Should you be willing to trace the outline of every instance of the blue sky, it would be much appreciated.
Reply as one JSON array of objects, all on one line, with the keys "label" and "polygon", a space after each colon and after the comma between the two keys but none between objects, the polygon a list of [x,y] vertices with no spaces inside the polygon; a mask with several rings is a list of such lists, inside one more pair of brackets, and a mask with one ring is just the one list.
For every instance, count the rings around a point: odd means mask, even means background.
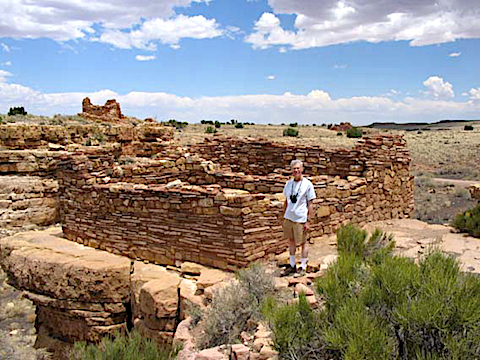
[{"label": "blue sky", "polygon": [[94,103],[104,103],[107,99],[117,98],[125,115],[196,122],[202,119],[228,120],[234,118],[244,122],[277,123],[296,121],[303,123],[328,123],[346,121],[359,125],[380,121],[437,121],[443,119],[480,119],[480,21],[480,3],[476,0],[426,0],[422,1],[370,0],[208,0],[74,0],[0,0],[3,12],[0,16],[0,112],[5,113],[12,106],[24,106],[29,112],[40,115],[73,114],[81,111],[81,100],[88,95]]}]

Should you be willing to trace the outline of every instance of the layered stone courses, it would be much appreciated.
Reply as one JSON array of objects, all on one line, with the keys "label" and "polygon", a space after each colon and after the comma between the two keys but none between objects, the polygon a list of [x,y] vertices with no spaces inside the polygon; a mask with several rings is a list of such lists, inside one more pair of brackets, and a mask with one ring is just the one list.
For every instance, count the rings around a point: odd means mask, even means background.
[{"label": "layered stone courses", "polygon": [[[285,249],[280,220],[284,199],[281,192],[288,177],[283,175],[286,165],[294,158],[305,160],[305,168],[312,173],[341,173],[337,176],[327,175],[311,176],[317,196],[311,234],[313,238],[333,232],[340,226],[349,222],[363,224],[369,221],[408,217],[413,209],[413,178],[409,173],[409,159],[402,136],[373,136],[361,140],[354,149],[326,150],[316,147],[296,147],[255,139],[219,138],[191,148],[199,151],[205,156],[216,154],[212,163],[184,152],[171,152],[168,158],[138,165],[113,166],[114,158],[109,152],[66,157],[61,164],[60,203],[63,228],[66,237],[83,244],[134,258],[162,264],[173,264],[177,261],[191,261],[223,269],[234,270],[261,258],[267,258]],[[260,173],[274,172],[266,175],[252,175],[253,171]],[[230,170],[244,170],[244,173],[235,173]],[[188,181],[204,185],[190,185]],[[214,164],[218,160],[223,167]]]}]

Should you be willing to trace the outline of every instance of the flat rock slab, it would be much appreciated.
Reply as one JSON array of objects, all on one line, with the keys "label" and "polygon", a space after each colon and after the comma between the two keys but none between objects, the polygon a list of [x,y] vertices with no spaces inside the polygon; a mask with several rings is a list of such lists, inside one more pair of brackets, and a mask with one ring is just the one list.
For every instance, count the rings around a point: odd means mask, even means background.
[{"label": "flat rock slab", "polygon": [[130,274],[131,260],[125,257],[115,255],[104,251],[98,250],[61,238],[62,230],[58,226],[42,231],[31,231],[14,235],[0,240],[0,263],[8,275],[11,282],[15,287],[29,291],[33,293],[44,295],[60,300],[67,300],[88,303],[117,303],[128,302],[130,297]]}]

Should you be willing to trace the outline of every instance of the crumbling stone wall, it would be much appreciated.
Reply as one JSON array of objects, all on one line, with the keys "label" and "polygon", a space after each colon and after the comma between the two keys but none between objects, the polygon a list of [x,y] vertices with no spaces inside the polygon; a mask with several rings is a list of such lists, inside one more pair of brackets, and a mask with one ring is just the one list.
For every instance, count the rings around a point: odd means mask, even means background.
[{"label": "crumbling stone wall", "polygon": [[299,146],[277,143],[263,139],[241,138],[237,137],[233,138],[220,136],[206,139],[204,143],[192,147],[193,150],[205,158],[225,166],[229,166],[233,172],[243,172],[247,174],[267,175],[276,171],[283,172],[292,159],[298,159],[304,162],[305,173],[311,175],[324,175],[339,176],[343,178],[350,176],[363,176],[365,171],[384,168],[399,163],[408,165],[410,161],[403,137],[392,135],[379,135],[364,138],[359,140],[353,149],[325,149],[319,146]]},{"label": "crumbling stone wall", "polygon": [[82,102],[82,110],[83,114],[90,115],[97,117],[102,117],[113,120],[118,118],[118,120],[123,118],[120,107],[120,104],[113,99],[107,100],[104,106],[98,105],[93,105],[87,96]]},{"label": "crumbling stone wall", "polygon": [[[279,220],[284,200],[281,192],[288,177],[280,174],[257,176],[227,172],[201,159],[190,162],[183,156],[136,167],[112,167],[112,155],[93,153],[65,159],[62,170],[60,203],[64,233],[70,239],[84,244],[135,258],[166,264],[187,260],[225,269],[236,269],[258,259],[285,250],[285,245]],[[363,224],[369,221],[408,217],[413,210],[413,178],[409,173],[409,159],[400,138],[393,137],[367,139],[353,150],[354,156],[346,157],[355,163],[336,165],[350,175],[345,178],[324,175],[311,177],[317,196],[311,234],[314,238],[334,231],[347,222]],[[289,152],[283,153],[281,157],[285,163],[293,156],[304,157],[310,168],[322,168],[325,158],[310,160],[318,149],[310,150],[288,148]],[[174,178],[178,180],[191,181],[210,185],[164,184]]]},{"label": "crumbling stone wall", "polygon": [[[148,148],[152,147],[153,143],[161,144],[172,139],[174,132],[173,128],[151,123],[142,123],[137,125],[117,124],[113,125],[95,124],[84,124],[74,123],[63,125],[50,125],[22,124],[14,124],[0,125],[0,148],[15,150],[50,149],[52,144],[64,146],[75,144],[85,145],[89,142],[93,145],[107,143],[118,143],[125,147],[126,152],[137,154],[141,148],[141,145],[146,146],[147,150],[142,150],[149,156],[154,155],[156,152],[148,152]],[[58,146],[53,150],[59,150]]]}]

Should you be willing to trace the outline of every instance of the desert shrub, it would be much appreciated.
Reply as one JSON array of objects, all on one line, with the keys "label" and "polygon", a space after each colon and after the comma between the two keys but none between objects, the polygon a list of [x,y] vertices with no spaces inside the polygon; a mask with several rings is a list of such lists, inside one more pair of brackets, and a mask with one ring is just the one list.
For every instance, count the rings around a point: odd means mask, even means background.
[{"label": "desert shrub", "polygon": [[201,120],[201,124],[212,125],[214,125],[214,122],[211,120]]},{"label": "desert shrub", "polygon": [[69,360],[168,360],[175,359],[180,348],[170,348],[168,347],[160,348],[157,343],[149,339],[143,338],[136,330],[125,335],[116,334],[114,338],[106,337],[97,345],[89,344],[82,341],[74,344],[68,355]]},{"label": "desert shrub", "polygon": [[360,138],[363,136],[363,132],[360,128],[356,127],[352,127],[351,129],[347,130],[347,137],[350,138]]},{"label": "desert shrub", "polygon": [[283,131],[283,136],[297,137],[298,135],[298,130],[293,128],[288,128]]},{"label": "desert shrub", "polygon": [[297,127],[298,125],[298,123],[294,122],[296,123],[290,123],[289,126],[292,127]]},{"label": "desert shrub", "polygon": [[221,127],[221,123],[219,121],[215,121],[215,126],[214,124],[215,128],[220,128]]},{"label": "desert shrub", "polygon": [[265,272],[264,268],[256,263],[246,269],[240,270],[237,274],[238,282],[226,286],[215,293],[213,300],[210,306],[205,312],[203,316],[203,321],[198,325],[203,327],[203,333],[198,342],[201,348],[206,348],[238,342],[239,338],[241,332],[254,330],[255,322],[261,318],[261,314],[260,310],[262,301],[273,294],[275,289],[274,284],[273,277]]},{"label": "desert shrub", "polygon": [[464,128],[465,131],[472,131],[474,129],[472,125],[465,125]]},{"label": "desert shrub", "polygon": [[458,261],[436,250],[431,250],[417,263],[411,258],[392,256],[393,238],[377,230],[369,238],[366,232],[350,226],[341,228],[337,234],[339,245],[339,258],[316,283],[317,293],[323,298],[325,305],[323,310],[311,310],[302,307],[302,298],[298,305],[281,306],[268,299],[264,303],[262,309],[272,328],[275,346],[282,359],[472,359],[480,357],[480,278],[474,275],[461,272]]},{"label": "desert shrub", "polygon": [[208,126],[205,131],[205,133],[217,133],[217,130],[211,126]]},{"label": "desert shrub", "polygon": [[188,124],[187,122],[180,122],[174,119],[170,119],[166,124],[167,126],[171,126],[176,128],[174,129],[180,130],[186,128]]},{"label": "desert shrub", "polygon": [[243,128],[244,128],[244,127],[243,123],[236,123],[235,126],[235,128],[240,128],[238,129]]},{"label": "desert shrub", "polygon": [[337,136],[343,136],[343,133],[341,132],[337,132]]},{"label": "desert shrub", "polygon": [[13,107],[9,109],[8,116],[21,115],[27,115],[27,113],[24,108],[23,106],[21,107]]},{"label": "desert shrub", "polygon": [[453,222],[453,226],[459,230],[463,232],[469,233],[471,235],[475,237],[480,237],[480,202],[477,206],[470,210],[468,210],[456,216]]},{"label": "desert shrub", "polygon": [[323,312],[312,310],[306,299],[305,294],[300,294],[298,304],[282,305],[271,298],[267,298],[262,305],[262,314],[269,324],[272,331],[275,349],[279,352],[279,358],[291,360],[304,359],[334,359],[334,353],[326,348],[326,343],[323,337],[324,330],[326,323]]}]

